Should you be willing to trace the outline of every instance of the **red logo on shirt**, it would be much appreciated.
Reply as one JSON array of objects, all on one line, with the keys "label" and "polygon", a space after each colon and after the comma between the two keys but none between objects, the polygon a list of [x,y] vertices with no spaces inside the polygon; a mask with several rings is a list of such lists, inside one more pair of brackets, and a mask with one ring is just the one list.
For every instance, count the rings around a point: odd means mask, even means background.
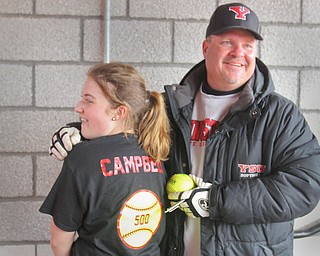
[{"label": "red logo on shirt", "polygon": [[191,139],[193,141],[206,141],[211,132],[211,130],[215,129],[215,128],[219,123],[219,122],[213,119],[212,119],[207,118],[202,121],[194,120],[192,120],[192,124]]}]

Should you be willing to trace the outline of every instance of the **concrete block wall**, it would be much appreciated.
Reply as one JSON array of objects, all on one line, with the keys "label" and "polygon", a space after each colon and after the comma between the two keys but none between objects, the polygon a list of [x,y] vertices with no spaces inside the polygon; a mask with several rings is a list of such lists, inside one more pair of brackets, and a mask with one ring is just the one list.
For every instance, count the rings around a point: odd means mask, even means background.
[{"label": "concrete block wall", "polygon": [[[52,255],[48,242],[50,217],[39,213],[38,208],[47,194],[59,172],[62,163],[51,159],[47,152],[52,133],[63,124],[77,119],[72,109],[79,99],[87,68],[93,64],[104,60],[104,20],[105,0],[0,0],[0,174],[0,256],[43,256]],[[150,89],[163,91],[163,84],[178,83],[189,68],[202,59],[201,46],[209,19],[215,7],[228,1],[210,0],[111,0],[110,47],[110,60],[127,62],[138,68],[144,76]],[[317,137],[320,138],[320,104],[317,98],[320,92],[318,84],[320,73],[320,54],[318,47],[320,36],[320,7],[315,0],[247,0],[242,2],[246,3],[256,11],[261,21],[261,32],[265,39],[259,46],[259,57],[270,67],[277,90],[295,102],[301,109]],[[318,217],[320,212],[317,208],[312,214]],[[304,225],[305,219],[297,221]]]}]

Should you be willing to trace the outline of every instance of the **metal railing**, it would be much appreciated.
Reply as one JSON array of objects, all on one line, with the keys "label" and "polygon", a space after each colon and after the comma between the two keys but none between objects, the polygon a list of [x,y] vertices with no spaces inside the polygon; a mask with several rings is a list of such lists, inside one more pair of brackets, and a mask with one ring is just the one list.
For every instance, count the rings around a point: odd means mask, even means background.
[{"label": "metal railing", "polygon": [[320,219],[317,220],[305,226],[294,231],[294,238],[296,239],[303,238],[307,237],[312,236],[320,232]]}]

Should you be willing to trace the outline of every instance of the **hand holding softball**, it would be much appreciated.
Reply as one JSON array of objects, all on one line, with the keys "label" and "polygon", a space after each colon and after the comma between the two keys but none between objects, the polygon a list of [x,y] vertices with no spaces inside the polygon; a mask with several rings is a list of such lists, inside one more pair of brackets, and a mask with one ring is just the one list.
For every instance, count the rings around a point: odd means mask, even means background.
[{"label": "hand holding softball", "polygon": [[171,177],[167,184],[168,197],[171,202],[171,205],[179,204],[179,209],[183,211],[190,217],[209,217],[209,190],[212,184],[211,183],[203,182],[203,179],[192,175],[189,176],[185,174],[177,174]]}]

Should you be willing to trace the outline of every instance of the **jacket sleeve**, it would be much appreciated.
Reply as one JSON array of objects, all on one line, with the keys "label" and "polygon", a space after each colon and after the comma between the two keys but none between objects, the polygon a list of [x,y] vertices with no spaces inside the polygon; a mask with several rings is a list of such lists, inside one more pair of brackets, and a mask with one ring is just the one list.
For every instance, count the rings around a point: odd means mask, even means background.
[{"label": "jacket sleeve", "polygon": [[264,138],[272,137],[272,149],[268,152],[262,152],[262,154],[269,154],[271,169],[270,174],[263,177],[241,180],[213,186],[210,192],[210,218],[214,220],[219,220],[231,224],[272,223],[289,221],[307,214],[313,210],[319,202],[320,194],[320,151],[319,144],[304,118],[298,109],[294,104],[288,104],[281,109],[273,109],[277,114],[273,118],[280,118],[270,126],[265,125]]}]

